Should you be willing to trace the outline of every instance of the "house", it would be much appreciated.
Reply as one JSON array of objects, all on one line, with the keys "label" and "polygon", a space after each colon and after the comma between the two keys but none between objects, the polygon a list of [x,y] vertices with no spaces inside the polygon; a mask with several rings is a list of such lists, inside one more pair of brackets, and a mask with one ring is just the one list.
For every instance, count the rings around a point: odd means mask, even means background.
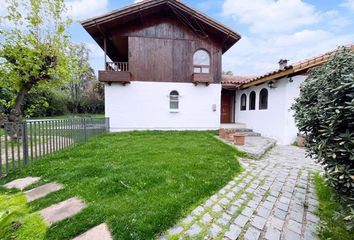
[{"label": "house", "polygon": [[[324,63],[338,51],[337,50],[306,60],[290,65],[287,60],[280,60],[278,69],[260,76],[248,78],[233,76],[224,76],[222,82],[224,91],[228,91],[229,97],[226,103],[222,103],[222,115],[228,116],[222,119],[222,123],[242,123],[249,128],[260,133],[264,136],[276,139],[279,144],[287,145],[293,143],[296,139],[298,132],[291,108],[296,99],[300,94],[300,87],[307,77],[311,69]],[[354,45],[350,45],[346,48],[354,50]]]},{"label": "house", "polygon": [[110,131],[151,130],[216,130],[220,128],[220,111],[222,87],[221,83],[222,77],[222,55],[241,39],[240,35],[207,16],[177,0],[146,0],[109,13],[104,15],[83,21],[81,24],[97,43],[105,52],[105,69],[99,72],[99,81],[105,82],[105,115],[110,118]]},{"label": "house", "polygon": [[291,108],[295,98],[300,95],[300,86],[308,75],[310,69],[324,63],[336,51],[288,66],[287,60],[281,60],[279,69],[258,77],[230,76],[222,76],[222,55],[240,40],[241,36],[237,33],[198,11],[177,0],[145,0],[107,14],[83,21],[82,25],[104,51],[105,55],[104,59],[105,69],[99,72],[99,81],[105,83],[105,115],[110,118],[110,131],[151,130],[217,130],[224,127],[237,131],[252,129],[264,136],[276,139],[281,144],[290,144],[294,142],[298,133]]}]

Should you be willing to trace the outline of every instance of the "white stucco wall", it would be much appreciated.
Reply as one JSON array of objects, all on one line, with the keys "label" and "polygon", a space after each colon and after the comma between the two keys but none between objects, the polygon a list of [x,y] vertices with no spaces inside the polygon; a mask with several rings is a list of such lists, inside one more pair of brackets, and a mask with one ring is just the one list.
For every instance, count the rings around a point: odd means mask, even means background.
[{"label": "white stucco wall", "polygon": [[[237,123],[245,123],[249,129],[250,128],[257,132],[261,133],[264,136],[276,139],[279,144],[287,145],[291,144],[295,141],[298,131],[293,117],[293,113],[290,109],[296,97],[298,97],[300,93],[300,85],[306,78],[306,76],[296,76],[292,78],[294,82],[290,82],[288,78],[279,79],[276,83],[276,88],[272,89],[269,89],[267,83],[258,86],[254,86],[244,90],[240,90],[236,91],[236,107],[235,118]],[[264,88],[268,89],[268,110],[259,110],[259,92]],[[252,91],[256,91],[256,110],[249,110],[249,96]],[[247,108],[244,112],[240,110],[240,98],[243,93],[246,93],[247,97]]]},{"label": "white stucco wall", "polygon": [[[110,125],[111,131],[149,130],[215,130],[220,128],[220,112],[221,84],[201,85],[196,86],[191,83],[139,82],[135,81],[130,84],[123,86],[119,84],[105,85],[105,116],[110,118]],[[171,112],[169,106],[169,95],[172,90],[178,91],[180,95],[179,112]],[[215,104],[215,109],[212,108]]]}]

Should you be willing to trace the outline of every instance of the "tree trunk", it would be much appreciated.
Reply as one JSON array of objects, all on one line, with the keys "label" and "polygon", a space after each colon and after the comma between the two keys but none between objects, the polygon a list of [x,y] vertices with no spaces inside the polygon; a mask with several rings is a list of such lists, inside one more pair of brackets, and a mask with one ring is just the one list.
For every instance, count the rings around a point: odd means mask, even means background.
[{"label": "tree trunk", "polygon": [[26,84],[23,84],[19,92],[16,97],[14,106],[11,110],[8,116],[8,122],[5,126],[5,130],[10,137],[12,141],[16,141],[17,139],[23,137],[21,136],[22,132],[20,130],[20,126],[22,122],[22,114],[23,106],[25,102],[25,99],[27,95],[31,88],[32,88],[33,84],[28,83],[24,83]]},{"label": "tree trunk", "polygon": [[32,84],[27,83],[22,86],[16,97],[14,106],[11,110],[9,114],[8,121],[14,123],[18,123],[22,121],[22,114],[23,106],[25,102],[25,99],[28,93],[32,87]]}]

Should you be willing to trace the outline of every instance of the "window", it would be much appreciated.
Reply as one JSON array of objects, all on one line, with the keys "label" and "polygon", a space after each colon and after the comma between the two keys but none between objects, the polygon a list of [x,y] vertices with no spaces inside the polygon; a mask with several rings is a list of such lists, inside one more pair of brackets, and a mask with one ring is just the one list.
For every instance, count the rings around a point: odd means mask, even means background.
[{"label": "window", "polygon": [[210,72],[210,57],[209,53],[205,50],[198,50],[194,53],[193,60],[194,69],[193,72],[196,73],[202,73],[209,74]]},{"label": "window", "polygon": [[240,109],[241,111],[245,111],[246,109],[246,98],[247,100],[246,94],[242,94],[241,99],[240,103],[241,101]]},{"label": "window", "polygon": [[255,110],[256,98],[256,94],[253,90],[250,94],[249,99],[249,110]]},{"label": "window", "polygon": [[179,94],[178,92],[174,90],[175,91],[171,91],[169,98],[170,98],[170,110],[178,110],[179,108]]},{"label": "window", "polygon": [[262,110],[268,109],[268,90],[264,88],[260,91],[259,102],[259,109]]}]

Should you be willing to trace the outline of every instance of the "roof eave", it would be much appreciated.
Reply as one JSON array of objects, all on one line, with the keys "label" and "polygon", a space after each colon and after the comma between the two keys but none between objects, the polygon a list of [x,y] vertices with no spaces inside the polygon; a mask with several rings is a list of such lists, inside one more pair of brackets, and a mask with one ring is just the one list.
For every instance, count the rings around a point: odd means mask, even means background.
[{"label": "roof eave", "polygon": [[[135,12],[139,12],[143,10],[158,6],[162,4],[168,4],[168,5],[189,13],[191,15],[200,21],[210,26],[220,32],[226,36],[225,40],[222,44],[224,45],[223,50],[223,54],[228,50],[236,43],[241,39],[241,35],[225,26],[217,21],[190,7],[184,4],[179,1],[163,0],[155,0],[153,1],[144,1],[139,3],[133,4],[128,6],[111,12],[100,16],[81,21],[80,22],[85,29],[88,33],[92,32],[93,28],[96,28],[97,31],[100,31],[98,26],[101,24],[106,23],[112,20],[126,16]],[[231,40],[230,42],[226,43],[227,40]]]},{"label": "roof eave", "polygon": [[326,62],[329,59],[324,59],[324,60],[314,63],[310,65],[307,65],[303,67],[292,67],[286,70],[281,71],[277,73],[263,77],[247,83],[242,84],[241,88],[243,89],[252,86],[261,84],[266,82],[269,81],[275,80],[286,77],[290,75],[294,75],[295,74],[303,71],[320,65]]}]

